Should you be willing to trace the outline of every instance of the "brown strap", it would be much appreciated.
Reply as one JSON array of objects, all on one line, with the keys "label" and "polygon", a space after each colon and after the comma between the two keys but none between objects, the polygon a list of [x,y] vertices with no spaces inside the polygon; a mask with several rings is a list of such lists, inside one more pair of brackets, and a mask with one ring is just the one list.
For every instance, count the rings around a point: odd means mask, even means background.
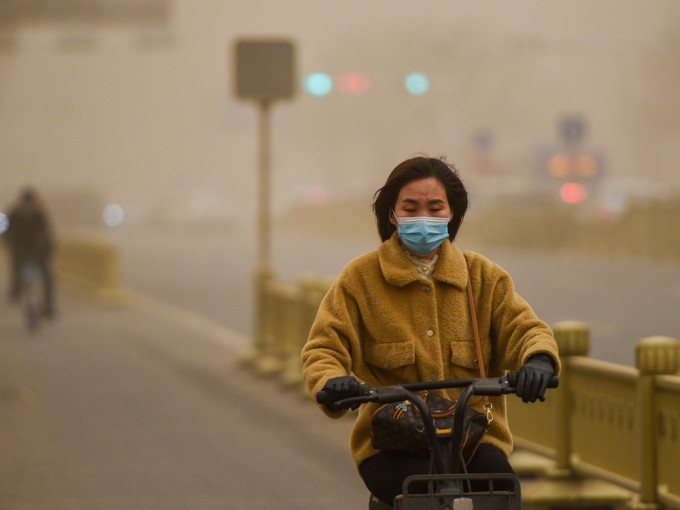
[{"label": "brown strap", "polygon": [[[486,375],[485,366],[478,327],[478,323],[474,301],[471,281],[469,272],[466,262],[467,284],[467,291],[473,329],[477,353],[477,359],[481,377],[485,379]],[[485,396],[485,408],[487,411],[487,418],[490,423],[494,419],[491,413],[492,405],[488,396]]]}]

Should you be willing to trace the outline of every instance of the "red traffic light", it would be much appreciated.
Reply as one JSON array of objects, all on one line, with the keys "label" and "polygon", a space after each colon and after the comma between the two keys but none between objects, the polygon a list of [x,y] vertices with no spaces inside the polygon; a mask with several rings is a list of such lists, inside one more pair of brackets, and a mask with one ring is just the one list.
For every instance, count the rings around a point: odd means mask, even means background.
[{"label": "red traffic light", "polygon": [[364,95],[372,88],[372,81],[370,77],[364,73],[360,72],[346,72],[339,75],[337,79],[337,87],[341,93],[353,95]]},{"label": "red traffic light", "polygon": [[559,193],[561,198],[565,203],[572,204],[580,204],[584,202],[586,198],[587,194],[586,190],[583,184],[576,182],[565,182],[561,187]]}]

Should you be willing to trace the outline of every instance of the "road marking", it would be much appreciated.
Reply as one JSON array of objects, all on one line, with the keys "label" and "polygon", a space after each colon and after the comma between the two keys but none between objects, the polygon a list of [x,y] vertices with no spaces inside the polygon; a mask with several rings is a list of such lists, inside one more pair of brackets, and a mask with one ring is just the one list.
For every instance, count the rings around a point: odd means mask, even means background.
[{"label": "road marking", "polygon": [[241,351],[247,348],[251,343],[250,339],[225,327],[219,323],[186,309],[136,291],[129,290],[130,296],[138,306],[163,319],[175,322],[181,326],[196,332],[223,346],[235,351]]}]

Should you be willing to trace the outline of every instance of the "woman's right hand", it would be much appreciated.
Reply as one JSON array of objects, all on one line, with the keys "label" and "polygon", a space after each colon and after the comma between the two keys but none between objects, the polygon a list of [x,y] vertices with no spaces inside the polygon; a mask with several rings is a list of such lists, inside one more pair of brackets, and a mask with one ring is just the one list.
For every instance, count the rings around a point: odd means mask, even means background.
[{"label": "woman's right hand", "polygon": [[361,395],[362,393],[360,389],[361,384],[354,376],[339,376],[328,380],[322,390],[328,395],[328,402],[323,404],[331,411],[335,411],[340,410],[334,404],[336,401]]}]

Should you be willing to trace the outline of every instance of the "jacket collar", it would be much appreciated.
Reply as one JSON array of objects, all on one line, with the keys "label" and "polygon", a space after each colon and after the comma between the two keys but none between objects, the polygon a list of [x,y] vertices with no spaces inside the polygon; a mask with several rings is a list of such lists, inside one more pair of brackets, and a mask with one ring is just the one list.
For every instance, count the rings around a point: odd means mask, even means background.
[{"label": "jacket collar", "polygon": [[[416,269],[404,253],[398,239],[398,235],[394,233],[391,238],[381,244],[378,250],[379,263],[385,279],[388,283],[400,287],[407,285],[420,279]],[[432,279],[456,286],[461,289],[465,289],[467,284],[467,277],[465,259],[463,253],[454,246],[448,239],[441,244],[438,261]]]}]

